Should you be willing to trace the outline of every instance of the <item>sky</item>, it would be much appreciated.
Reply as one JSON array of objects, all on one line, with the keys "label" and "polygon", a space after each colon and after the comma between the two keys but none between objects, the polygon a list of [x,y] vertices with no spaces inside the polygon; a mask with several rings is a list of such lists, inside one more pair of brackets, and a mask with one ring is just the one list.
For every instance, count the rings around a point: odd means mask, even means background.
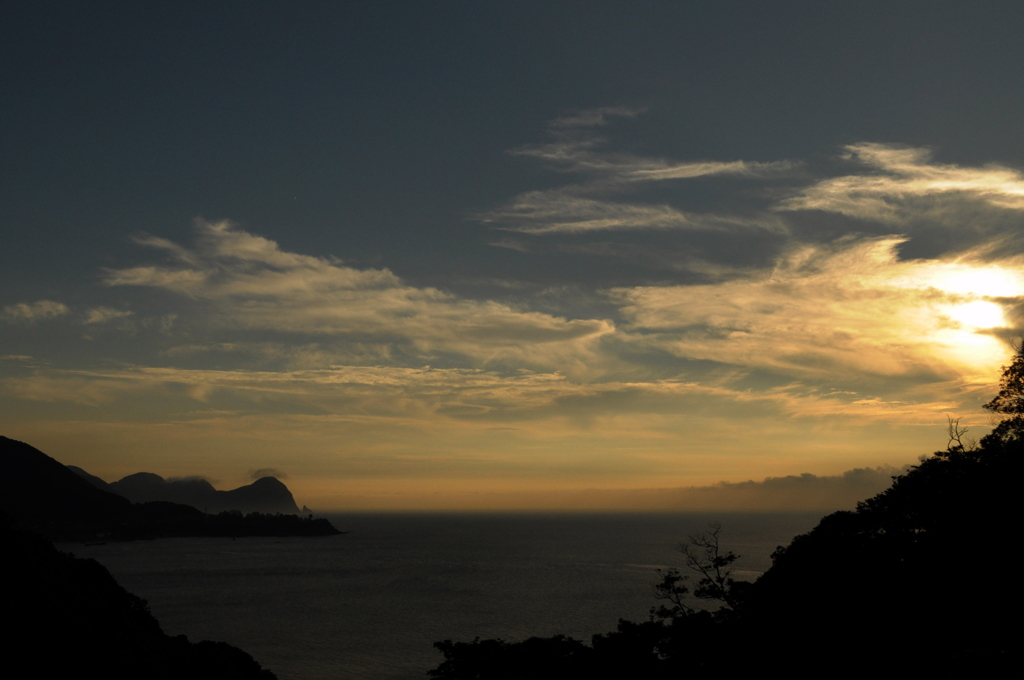
[{"label": "sky", "polygon": [[111,481],[135,472],[207,477],[222,489],[248,483],[258,469],[278,469],[300,503],[321,510],[666,508],[706,504],[751,509],[749,482],[821,499],[852,480],[883,478],[946,445],[947,417],[959,418],[977,438],[993,425],[984,410],[1024,325],[1024,42],[1024,5],[1014,2],[635,2],[5,3],[0,28],[0,432]]}]

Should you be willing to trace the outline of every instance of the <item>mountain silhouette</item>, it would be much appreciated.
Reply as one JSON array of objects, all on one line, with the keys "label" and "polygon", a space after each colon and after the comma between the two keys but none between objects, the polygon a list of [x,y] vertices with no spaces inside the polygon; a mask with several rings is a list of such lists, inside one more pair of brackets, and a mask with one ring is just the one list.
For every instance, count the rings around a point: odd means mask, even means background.
[{"label": "mountain silhouette", "polygon": [[[0,509],[14,529],[35,533],[52,540],[124,540],[173,536],[318,536],[340,534],[326,519],[299,518],[296,514],[264,513],[254,510],[245,515],[237,509],[210,515],[190,505],[161,500],[134,503],[125,497],[97,487],[96,482],[67,467],[28,444],[0,436],[0,465],[5,472],[0,477]],[[222,494],[237,494],[228,498],[248,508],[270,500],[280,508],[285,497],[296,511],[294,501],[286,487],[275,479],[264,478],[249,486]]]},{"label": "mountain silhouette", "polygon": [[52,538],[92,536],[106,532],[112,527],[124,524],[133,514],[131,502],[121,496],[98,489],[53,459],[27,444],[0,436],[0,452],[4,473],[0,478],[0,509],[9,517],[16,528],[34,532]]},{"label": "mountain silhouette", "polygon": [[70,470],[100,489],[115,493],[135,503],[159,501],[183,504],[214,514],[226,511],[237,511],[247,514],[253,512],[268,513],[299,514],[300,510],[286,485],[273,477],[262,477],[249,485],[226,491],[215,489],[209,481],[198,477],[168,480],[154,473],[143,472],[132,474],[109,484],[79,468],[67,466]]},{"label": "mountain silhouette", "polygon": [[[178,536],[318,536],[340,534],[326,519],[254,512],[244,516],[237,510],[210,515],[188,505],[160,500],[136,503],[109,490],[112,486],[78,468],[67,467],[27,444],[0,435],[0,541],[4,545],[5,617],[14,624],[4,635],[11,670],[32,677],[97,677],[114,679],[274,680],[275,676],[245,652],[223,642],[190,642],[183,634],[171,638],[161,628],[145,601],[123,589],[100,563],[57,551],[49,540],[116,540]],[[276,479],[266,478],[231,492],[219,492],[241,507],[282,507],[284,499],[296,507],[288,489]],[[142,474],[141,483],[179,488],[155,475]],[[213,487],[190,480],[185,489]]]},{"label": "mountain silhouette", "polygon": [[80,477],[91,483],[95,487],[105,491],[110,491],[109,485],[105,480],[91,474],[79,467],[71,465],[66,465],[66,467]]}]

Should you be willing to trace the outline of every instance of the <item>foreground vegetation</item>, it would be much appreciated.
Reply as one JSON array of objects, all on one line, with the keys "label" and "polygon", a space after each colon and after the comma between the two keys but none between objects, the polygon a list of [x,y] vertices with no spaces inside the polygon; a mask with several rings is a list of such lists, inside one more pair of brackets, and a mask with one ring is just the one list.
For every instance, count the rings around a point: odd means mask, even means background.
[{"label": "foreground vegetation", "polygon": [[[966,441],[957,420],[950,421],[950,445],[895,479],[890,488],[850,510],[826,515],[814,529],[774,552],[772,567],[754,583],[733,582],[728,569],[736,556],[719,550],[717,528],[696,536],[683,549],[687,567],[698,575],[692,593],[685,572],[665,571],[655,591],[664,602],[643,622],[620,621],[616,631],[593,636],[589,645],[562,635],[514,643],[497,640],[435,643],[445,660],[428,675],[439,680],[496,680],[590,678],[676,678],[701,670],[729,677],[775,669],[788,675],[850,677],[880,670],[941,676],[987,677],[1015,666],[1018,654],[1012,617],[1019,610],[1020,588],[1014,579],[1000,577],[1017,531],[1017,500],[1024,447],[1024,343],[1003,373],[1000,393],[984,407],[1003,420],[978,443]],[[694,598],[719,602],[714,612],[694,606]]]}]

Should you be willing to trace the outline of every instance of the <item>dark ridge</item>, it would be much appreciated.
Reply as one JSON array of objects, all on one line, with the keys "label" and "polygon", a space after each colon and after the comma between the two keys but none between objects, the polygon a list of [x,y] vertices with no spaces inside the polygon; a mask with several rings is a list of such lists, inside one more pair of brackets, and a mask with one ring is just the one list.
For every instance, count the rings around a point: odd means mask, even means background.
[{"label": "dark ridge", "polygon": [[79,467],[71,465],[66,465],[66,467],[80,477],[84,479],[97,488],[104,491],[111,491],[107,482],[99,477],[91,474]]},{"label": "dark ridge", "polygon": [[190,642],[183,634],[173,638],[164,633],[145,601],[121,588],[105,568],[93,560],[80,559],[58,551],[43,538],[2,526],[0,533],[5,548],[4,571],[8,590],[4,598],[4,616],[13,625],[5,634],[6,663],[24,677],[68,678],[87,677],[125,679],[177,680],[181,678],[251,680],[274,680],[276,676],[243,651],[222,642]]},{"label": "dark ridge", "polygon": [[251,512],[247,515],[235,511],[207,514],[189,505],[163,501],[134,504],[122,496],[97,488],[92,482],[29,445],[0,436],[0,458],[7,473],[0,478],[0,508],[9,518],[13,528],[38,534],[52,540],[88,541],[101,540],[126,540],[178,536],[321,536],[340,534],[326,519],[305,516]]},{"label": "dark ridge", "polygon": [[290,491],[285,484],[274,477],[266,476],[258,479],[251,484],[232,490],[223,492],[233,507],[228,509],[238,509],[244,512],[264,512],[300,513],[300,511]]},{"label": "dark ridge", "polygon": [[133,474],[108,484],[76,467],[75,472],[94,481],[94,485],[122,496],[135,503],[162,501],[184,504],[214,514],[226,511],[296,514],[300,511],[288,487],[274,477],[263,477],[249,485],[226,491],[217,490],[206,479],[194,478],[167,480],[153,473],[142,472]]},{"label": "dark ridge", "polygon": [[4,473],[0,478],[0,509],[10,517],[15,528],[37,533],[52,539],[83,537],[91,538],[124,524],[133,514],[132,504],[125,498],[96,488],[58,462],[27,444],[0,436],[0,458],[3,462]]}]

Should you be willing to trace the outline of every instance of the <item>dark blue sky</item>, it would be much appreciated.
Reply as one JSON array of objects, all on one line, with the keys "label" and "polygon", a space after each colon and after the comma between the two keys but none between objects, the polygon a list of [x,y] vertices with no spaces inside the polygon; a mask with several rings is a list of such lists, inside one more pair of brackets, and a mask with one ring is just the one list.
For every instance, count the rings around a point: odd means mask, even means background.
[{"label": "dark blue sky", "polygon": [[[1019,3],[819,3],[815,2],[563,3],[32,3],[7,3],[2,24],[2,212],[4,297],[12,301],[35,291],[40,267],[53,267],[53,277],[84,284],[100,263],[120,262],[128,235],[141,230],[184,238],[194,217],[232,220],[302,252],[321,252],[390,268],[414,281],[443,283],[446,275],[520,271],[522,259],[486,246],[493,236],[466,217],[526,190],[546,187],[562,179],[505,151],[540,139],[544,122],[571,111],[609,106],[646,107],[641,124],[624,126],[615,135],[618,150],[683,159],[772,161],[791,157],[824,164],[845,143],[867,140],[935,147],[942,161],[1021,164],[1022,65],[1024,10]],[[552,267],[583,277],[592,264],[561,260],[556,264],[529,264],[539,277],[558,278]]]}]

